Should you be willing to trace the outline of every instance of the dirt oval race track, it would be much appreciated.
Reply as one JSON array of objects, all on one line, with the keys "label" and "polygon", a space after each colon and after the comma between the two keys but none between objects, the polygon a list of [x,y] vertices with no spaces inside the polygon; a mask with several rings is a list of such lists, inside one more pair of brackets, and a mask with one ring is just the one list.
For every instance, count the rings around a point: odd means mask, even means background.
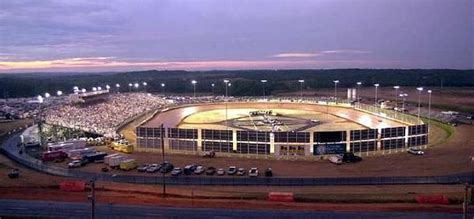
[{"label": "dirt oval race track", "polygon": [[[397,127],[407,125],[400,122],[376,116],[347,107],[339,106],[329,106],[312,104],[298,103],[282,103],[242,102],[234,102],[230,103],[217,103],[194,105],[176,107],[159,113],[149,121],[144,124],[145,127],[158,127],[162,124],[166,127],[179,127],[185,119],[191,116],[198,117],[200,113],[219,110],[228,111],[231,116],[227,119],[231,119],[234,111],[240,109],[263,110],[278,110],[297,111],[303,113],[319,113],[321,117],[326,119],[325,122],[327,130],[333,131],[338,130],[346,130],[351,127],[355,129],[376,128]],[[210,121],[207,128],[225,128],[225,126],[221,126],[211,125]],[[216,119],[207,117],[199,119],[202,121]],[[198,123],[201,128],[206,127],[206,123]],[[220,120],[226,120],[223,116]],[[191,128],[189,125],[185,128]]]}]

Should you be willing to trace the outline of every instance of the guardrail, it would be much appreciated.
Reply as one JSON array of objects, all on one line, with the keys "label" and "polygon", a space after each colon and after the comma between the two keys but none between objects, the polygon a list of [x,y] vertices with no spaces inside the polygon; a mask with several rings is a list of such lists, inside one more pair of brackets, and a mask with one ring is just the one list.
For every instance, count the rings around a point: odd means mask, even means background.
[{"label": "guardrail", "polygon": [[412,115],[391,110],[387,109],[383,109],[379,107],[371,105],[359,103],[358,103],[354,105],[356,109],[361,110],[372,113],[379,116],[386,117],[396,120],[411,124],[423,124],[422,120]]},{"label": "guardrail", "polygon": [[[383,177],[353,177],[331,178],[326,177],[322,178],[311,178],[269,177],[259,177],[255,178],[234,176],[236,177],[206,177],[192,176],[166,177],[166,183],[173,185],[204,185],[255,186],[259,185],[272,186],[306,186],[339,185],[385,185],[408,184],[447,184],[474,183],[474,172],[469,173],[438,176],[405,176]],[[160,173],[153,176],[127,175],[118,175],[107,173],[98,173],[86,172],[74,169],[68,169],[45,164],[39,160],[33,158],[24,153],[19,155],[17,148],[19,132],[9,137],[4,143],[1,148],[2,153],[11,159],[26,167],[52,175],[85,179],[94,179],[114,182],[144,184],[162,184],[163,182]]]}]

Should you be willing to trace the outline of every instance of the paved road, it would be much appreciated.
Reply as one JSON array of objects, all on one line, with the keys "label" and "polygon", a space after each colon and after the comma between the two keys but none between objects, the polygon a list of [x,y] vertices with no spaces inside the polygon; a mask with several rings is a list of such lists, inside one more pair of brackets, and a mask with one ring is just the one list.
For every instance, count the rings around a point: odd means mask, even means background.
[{"label": "paved road", "polygon": [[[386,219],[395,218],[415,218],[419,219],[454,218],[462,218],[461,214],[435,213],[414,213],[392,212],[316,212],[285,210],[252,210],[230,209],[200,208],[195,208],[155,207],[130,205],[111,205],[99,204],[96,209],[96,214],[97,218],[196,218],[256,218],[260,219],[267,218],[333,218],[339,218],[343,219],[350,218],[382,218]],[[59,202],[41,201],[6,200],[0,199],[0,218],[4,216],[27,217],[25,216],[65,218],[86,218],[90,217],[90,206],[86,203]]]}]

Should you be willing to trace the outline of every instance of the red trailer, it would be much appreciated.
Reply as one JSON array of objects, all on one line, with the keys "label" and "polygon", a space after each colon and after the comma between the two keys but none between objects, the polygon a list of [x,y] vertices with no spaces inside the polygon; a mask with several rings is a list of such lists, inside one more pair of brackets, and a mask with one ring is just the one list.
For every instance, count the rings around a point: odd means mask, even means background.
[{"label": "red trailer", "polygon": [[46,151],[48,152],[43,152],[42,157],[42,161],[52,161],[58,159],[66,158],[67,156],[67,154],[62,151]]}]

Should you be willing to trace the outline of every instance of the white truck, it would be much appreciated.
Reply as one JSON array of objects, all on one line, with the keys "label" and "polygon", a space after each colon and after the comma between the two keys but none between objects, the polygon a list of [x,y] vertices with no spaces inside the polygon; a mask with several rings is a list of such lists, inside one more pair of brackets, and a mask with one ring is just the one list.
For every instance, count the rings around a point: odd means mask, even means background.
[{"label": "white truck", "polygon": [[120,154],[116,153],[115,154],[111,154],[104,157],[104,164],[107,164],[108,165],[111,158],[113,157],[120,156]]},{"label": "white truck", "polygon": [[128,159],[129,158],[119,155],[117,156],[112,157],[109,159],[109,163],[108,163],[111,168],[116,168],[120,167],[120,163],[123,161]]}]

